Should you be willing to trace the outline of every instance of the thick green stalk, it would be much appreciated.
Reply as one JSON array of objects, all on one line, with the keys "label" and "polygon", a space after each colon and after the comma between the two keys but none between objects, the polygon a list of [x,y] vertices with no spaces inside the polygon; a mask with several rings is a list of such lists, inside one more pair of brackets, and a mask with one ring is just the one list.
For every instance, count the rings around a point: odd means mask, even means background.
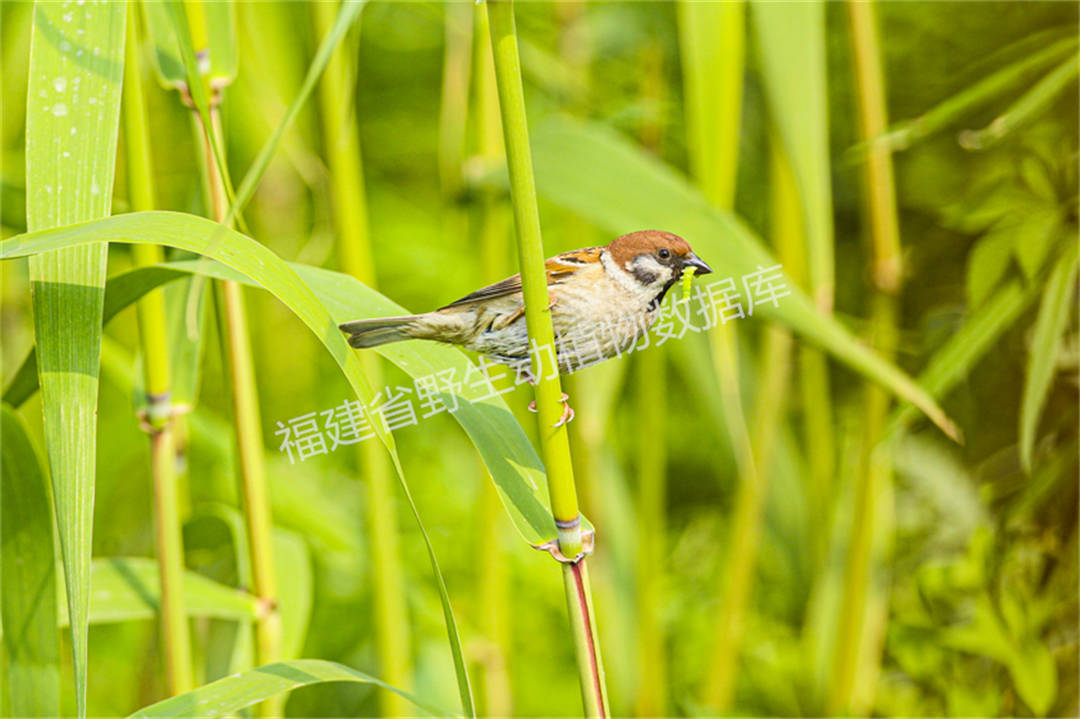
[{"label": "thick green stalk", "polygon": [[[850,536],[827,710],[831,713],[866,713],[870,707],[872,688],[859,688],[858,679],[867,673],[860,668],[872,662],[875,676],[879,655],[865,656],[868,609],[876,527],[881,520],[874,512],[893,477],[887,443],[880,443],[890,402],[888,395],[875,385],[865,387],[864,415],[853,510],[853,522]],[[870,144],[864,158],[864,187],[874,290],[871,306],[871,341],[885,358],[891,359],[898,335],[896,321],[898,312],[896,298],[902,278],[899,228],[890,150],[884,143]],[[887,126],[885,91],[873,5],[863,0],[851,0],[848,4],[861,138],[866,143],[884,132]],[[881,636],[872,638],[880,648]]]},{"label": "thick green stalk", "polygon": [[[190,639],[182,583],[184,564],[170,390],[170,377],[164,293],[158,290],[147,294],[136,305],[143,364],[147,407],[145,421],[151,444],[151,469],[154,482],[154,504],[155,532],[161,588],[161,625],[168,691],[173,696],[194,687]],[[133,211],[152,210],[155,204],[149,140],[143,95],[135,3],[129,6],[122,100],[129,203]],[[160,246],[147,244],[133,246],[135,265],[159,264],[165,256]]]},{"label": "thick green stalk", "polygon": [[664,627],[661,618],[664,613],[664,569],[666,565],[666,464],[667,460],[666,421],[667,414],[665,353],[658,350],[644,351],[637,359],[637,371],[640,378],[635,395],[637,421],[636,460],[638,487],[636,506],[637,526],[646,529],[650,540],[640,543],[637,555],[637,600],[636,604],[638,659],[636,713],[643,717],[667,715],[667,659]]},{"label": "thick green stalk", "polygon": [[[340,269],[374,288],[376,279],[369,230],[357,117],[350,78],[355,77],[346,46],[340,44],[332,55],[319,85],[319,95],[325,154],[330,171],[331,203],[337,240],[337,252]],[[376,649],[381,677],[393,686],[405,687],[411,683],[410,634],[404,594],[403,563],[400,551],[390,466],[384,449],[376,442],[363,442],[358,447],[361,468],[367,479],[368,499],[368,525],[372,547],[372,572]],[[325,37],[335,21],[339,5],[335,2],[319,2],[312,5],[317,32]],[[391,691],[379,694],[381,711],[386,716],[404,716],[412,711],[407,702]],[[381,369],[377,356],[362,352],[359,358],[365,375],[374,387],[382,386]]]},{"label": "thick green stalk", "polygon": [[[254,585],[252,589],[263,609],[256,623],[256,657],[259,664],[267,664],[277,660],[280,651],[281,619],[277,606],[277,581],[272,542],[272,521],[263,456],[263,441],[254,368],[242,288],[236,282],[225,280],[220,283],[220,297],[222,305],[225,359],[231,391],[240,485]],[[193,114],[202,144],[213,219],[222,223],[228,216],[228,202],[223,178],[214,159],[210,137],[198,114]],[[210,108],[211,131],[215,134],[219,146],[223,147],[219,112],[216,104]],[[282,707],[281,700],[270,700],[259,705],[262,715],[278,714]]]},{"label": "thick green stalk", "polygon": [[[563,413],[561,385],[554,354],[554,334],[550,314],[538,207],[529,141],[521,73],[512,2],[508,0],[489,2],[490,30],[509,173],[528,334],[537,347],[532,364],[538,410],[538,428],[553,515],[558,527],[559,548],[564,557],[575,559],[584,548],[567,429],[559,420]],[[564,581],[586,716],[606,716],[608,712],[606,691],[584,557],[563,567]]]},{"label": "thick green stalk", "polygon": [[[486,558],[479,563],[479,576],[476,606],[482,614],[479,622],[488,643],[480,660],[483,712],[488,716],[510,716],[514,710],[508,663],[512,629],[512,611],[505,543],[496,540],[504,531],[501,502],[483,467],[485,483],[479,495],[478,555]],[[490,28],[486,3],[473,5],[471,70],[474,102],[469,114],[476,146],[476,157],[487,166],[505,164],[499,108],[490,39]],[[476,213],[475,241],[480,253],[482,272],[481,284],[509,274],[510,229],[505,201],[494,188],[487,186],[482,189]]]},{"label": "thick green stalk", "polygon": [[439,123],[438,162],[440,181],[445,197],[455,198],[461,189],[467,132],[470,74],[473,51],[473,9],[468,3],[460,2],[444,3],[444,41],[445,45]]},{"label": "thick green stalk", "polygon": [[[636,504],[637,526],[649,528],[649,541],[641,543],[637,554],[636,581],[637,589],[636,605],[638,658],[636,710],[639,716],[661,716],[667,714],[667,661],[664,625],[661,619],[664,613],[664,578],[666,563],[666,469],[667,455],[666,418],[668,409],[665,353],[653,351],[641,354],[636,360],[638,375],[636,398],[636,413],[638,494]],[[640,93],[646,107],[662,108],[666,92],[662,50],[656,41],[648,43],[642,50],[640,61]],[[638,130],[642,146],[659,155],[664,129],[658,114],[646,115]]]},{"label": "thick green stalk", "polygon": [[[692,173],[703,194],[716,207],[729,210],[734,207],[745,54],[745,2],[706,3],[679,2],[678,11],[680,47],[683,69],[689,154]],[[763,491],[763,478],[759,470],[742,405],[738,363],[738,337],[734,324],[721,323],[708,333],[715,371],[720,385],[726,427],[733,450],[740,483],[728,541],[727,561],[718,586],[722,614],[718,619],[710,664],[705,676],[704,701],[712,710],[728,709],[734,695],[737,663],[743,634],[744,617],[750,594],[760,527],[758,517]]]},{"label": "thick green stalk", "polygon": [[[778,437],[785,415],[794,341],[790,331],[777,325],[765,328],[759,366],[757,395],[753,413],[755,432],[751,438],[737,404],[741,399],[738,393],[737,360],[733,347],[724,344],[725,334],[713,332],[714,352],[725,392],[725,413],[732,439],[740,480],[727,547],[727,570],[722,578],[719,628],[705,697],[709,707],[722,710],[731,706],[736,686],[737,665],[753,588],[763,522],[764,505]],[[778,256],[785,263],[790,259],[797,263],[802,244],[801,204],[789,166],[784,160],[779,143],[774,142],[772,148],[772,233]]]}]

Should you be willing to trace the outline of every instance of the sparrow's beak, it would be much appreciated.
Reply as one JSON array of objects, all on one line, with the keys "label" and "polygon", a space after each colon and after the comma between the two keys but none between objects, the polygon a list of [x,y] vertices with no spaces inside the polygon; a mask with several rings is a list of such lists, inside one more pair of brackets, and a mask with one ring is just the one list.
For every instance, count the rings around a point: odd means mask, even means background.
[{"label": "sparrow's beak", "polygon": [[695,275],[701,275],[710,274],[712,271],[710,267],[694,253],[690,253],[681,266],[684,270],[690,267],[695,268]]}]

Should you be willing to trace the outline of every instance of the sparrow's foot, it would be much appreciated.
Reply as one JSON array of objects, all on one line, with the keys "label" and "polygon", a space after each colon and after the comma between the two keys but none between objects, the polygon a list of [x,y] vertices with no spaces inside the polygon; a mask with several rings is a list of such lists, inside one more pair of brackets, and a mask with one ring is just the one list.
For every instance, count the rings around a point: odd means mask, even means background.
[{"label": "sparrow's foot", "polygon": [[574,419],[575,415],[575,411],[568,405],[568,395],[564,392],[560,400],[562,402],[564,409],[560,419],[551,427],[557,428],[568,423]]},{"label": "sparrow's foot", "polygon": [[556,304],[557,302],[557,298],[550,298],[549,302],[545,309],[546,311],[550,311]]},{"label": "sparrow's foot", "polygon": [[[560,419],[551,427],[557,428],[573,420],[575,416],[575,411],[568,405],[568,395],[563,392],[560,401],[563,405],[564,409]],[[533,400],[528,406],[529,411],[534,412],[538,411],[535,400]]]}]

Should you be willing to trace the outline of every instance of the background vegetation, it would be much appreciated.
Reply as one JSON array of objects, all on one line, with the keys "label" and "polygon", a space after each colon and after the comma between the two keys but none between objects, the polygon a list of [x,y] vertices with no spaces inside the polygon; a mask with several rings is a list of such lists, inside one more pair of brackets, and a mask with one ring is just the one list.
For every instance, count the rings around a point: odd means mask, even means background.
[{"label": "background vegetation", "polygon": [[[437,415],[378,439],[291,463],[277,432],[291,420],[388,387],[411,387],[418,370],[466,365],[458,352],[408,349],[386,361],[342,351],[329,321],[431,308],[517,270],[510,200],[484,7],[466,3],[169,3],[105,8],[5,2],[0,7],[3,61],[3,236],[2,271],[3,476],[0,480],[3,649],[0,706],[7,715],[121,715],[259,663],[306,658],[337,662],[300,664],[259,680],[275,689],[326,678],[248,711],[301,717],[416,713],[410,700],[373,687],[360,671],[406,691],[427,708],[498,715],[576,715],[582,709],[563,595],[552,559],[519,540],[542,541],[549,527],[517,496],[503,513],[489,472],[508,496],[532,478],[546,501],[527,390],[502,395],[513,414]],[[620,233],[653,226],[683,234],[721,277],[753,270],[766,248],[801,292],[788,305],[585,370],[566,382],[578,418],[569,426],[582,509],[597,531],[591,583],[614,715],[1078,715],[1077,541],[1077,9],[1074,3],[521,3],[515,9],[546,253],[605,243]],[[917,411],[892,365],[917,379],[960,430],[957,443]],[[23,235],[109,215],[114,214],[163,209],[188,215],[132,214],[65,234]],[[111,240],[106,263],[93,245],[44,256],[79,236]],[[210,43],[213,67],[200,79],[193,51]],[[891,364],[869,370],[852,335]],[[165,278],[173,281],[128,310],[132,300]],[[42,394],[34,367],[18,372],[36,344]],[[81,360],[100,334],[100,364]],[[167,388],[178,413],[150,400]]]}]

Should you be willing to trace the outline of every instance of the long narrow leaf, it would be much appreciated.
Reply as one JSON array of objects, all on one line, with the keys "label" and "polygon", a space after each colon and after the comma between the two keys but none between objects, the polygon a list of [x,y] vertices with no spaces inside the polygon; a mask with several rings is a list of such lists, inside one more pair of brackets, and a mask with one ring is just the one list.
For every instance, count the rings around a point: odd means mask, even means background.
[{"label": "long narrow leaf", "polygon": [[[118,130],[126,9],[123,3],[69,6],[41,1],[35,5],[31,41],[26,132],[27,228],[36,230],[107,216],[110,210]],[[38,371],[42,388],[46,445],[68,592],[77,705],[80,716],[86,715],[87,633],[95,467],[98,376],[107,247],[101,242],[33,257],[30,262],[35,329],[39,350]]]},{"label": "long narrow leaf", "polygon": [[[445,393],[444,404],[459,407],[452,415],[469,435],[493,477],[505,508],[518,532],[530,545],[539,546],[558,536],[543,494],[543,467],[530,442],[501,397],[485,397],[486,391],[478,386],[464,386]],[[229,279],[261,287],[258,275],[249,276],[216,262],[193,260],[136,269],[110,278],[107,285],[104,316],[106,322],[152,289],[196,272],[215,279]],[[292,268],[308,284],[335,318],[348,318],[402,314],[408,311],[348,275],[293,263]],[[475,370],[463,354],[455,349],[432,343],[408,342],[377,347],[377,351],[413,377],[422,377],[450,369],[455,378],[464,377]],[[36,379],[27,368],[35,365],[33,351],[17,373],[6,394],[24,401],[36,391]],[[592,526],[583,518],[586,528]]]},{"label": "long narrow leaf", "polygon": [[[94,559],[91,571],[92,583],[89,618],[91,624],[104,624],[156,618],[160,603],[160,583],[157,563],[153,559],[141,557],[112,557]],[[242,621],[253,621],[259,610],[257,598],[236,588],[223,585],[193,571],[186,571],[182,577],[186,611],[189,616]],[[62,627],[68,624],[68,613],[61,611],[58,622]]]},{"label": "long narrow leaf", "polygon": [[[358,357],[346,343],[334,319],[317,297],[292,269],[272,252],[251,239],[208,220],[185,214],[152,212],[130,214],[43,233],[35,237],[22,235],[0,244],[0,259],[31,255],[57,248],[75,246],[111,238],[125,242],[162,244],[195,252],[202,252],[252,277],[284,303],[316,334],[342,369],[360,400],[368,404],[375,395],[361,371]],[[389,451],[402,488],[422,535],[439,591],[464,709],[470,715],[474,713],[460,640],[446,588],[433,547],[408,488],[392,436],[378,423],[373,423],[373,430]]]},{"label": "long narrow leaf", "polygon": [[420,699],[361,672],[339,664],[322,660],[307,659],[273,663],[221,679],[189,692],[151,705],[133,714],[131,718],[168,717],[193,717],[210,718],[231,714],[258,702],[296,688],[330,682],[350,682],[374,685],[396,693],[432,716],[454,716],[444,709],[432,708]]},{"label": "long narrow leaf", "polygon": [[834,290],[833,232],[826,77],[825,36],[825,10],[823,2],[809,1],[795,3],[759,1],[752,3],[751,23],[756,32],[765,90],[771,111],[770,118],[778,129],[797,185],[803,208],[809,290],[816,304],[825,311],[831,310]]},{"label": "long narrow leaf", "polygon": [[1019,424],[1019,445],[1021,461],[1025,471],[1031,471],[1032,453],[1038,422],[1050,388],[1063,334],[1073,303],[1072,299],[1076,278],[1078,257],[1076,241],[1070,241],[1068,250],[1058,261],[1045,288],[1034,328],[1025,381]]},{"label": "long narrow leaf", "polygon": [[3,645],[7,657],[6,678],[12,716],[57,716],[59,711],[60,677],[60,651],[57,629],[57,596],[56,565],[52,526],[52,518],[43,466],[20,418],[6,404],[0,410],[0,563],[0,617],[5,630]]},{"label": "long narrow leaf", "polygon": [[[744,275],[777,264],[760,240],[731,213],[720,212],[709,206],[705,199],[674,171],[601,126],[554,117],[540,123],[533,137],[538,188],[546,197],[616,234],[642,228],[661,228],[685,236],[699,255],[709,262],[719,277]],[[932,397],[897,367],[876,355],[831,317],[820,313],[789,277],[784,282],[791,294],[779,299],[776,305],[764,304],[754,308],[754,315],[778,321],[835,356],[838,360],[916,406],[948,434],[956,439],[958,432]]]}]

